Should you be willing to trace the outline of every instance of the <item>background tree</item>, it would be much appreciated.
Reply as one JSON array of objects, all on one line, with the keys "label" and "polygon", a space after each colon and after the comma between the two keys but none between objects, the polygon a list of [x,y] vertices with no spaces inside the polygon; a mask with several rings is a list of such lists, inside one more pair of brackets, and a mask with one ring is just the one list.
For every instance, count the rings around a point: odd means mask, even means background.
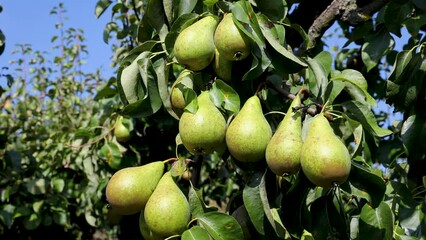
[{"label": "background tree", "polygon": [[[51,39],[58,51],[52,59],[26,45],[19,45],[13,74],[7,75],[9,87],[1,96],[2,109],[0,131],[0,203],[0,236],[7,238],[50,237],[53,231],[63,238],[105,238],[143,239],[139,230],[139,214],[118,217],[109,207],[105,195],[105,188],[110,177],[119,169],[165,160],[190,202],[193,220],[181,239],[203,239],[206,235],[216,239],[340,239],[422,239],[426,237],[425,200],[425,116],[422,110],[426,100],[424,40],[426,5],[421,0],[331,1],[203,1],[141,0],[123,1],[99,0],[94,8],[97,18],[110,13],[111,20],[104,29],[104,39],[115,51],[112,61],[118,76],[103,80],[98,72],[85,73],[80,70],[82,56],[86,55],[83,33],[80,29],[64,28],[62,20],[58,27],[59,35]],[[206,89],[229,123],[250,96],[257,95],[260,99],[264,115],[274,132],[289,107],[297,92],[303,88],[302,105],[293,109],[302,114],[304,136],[314,116],[324,109],[335,134],[342,139],[351,156],[351,171],[347,181],[333,188],[322,188],[311,183],[301,170],[292,175],[276,176],[264,161],[242,164],[227,151],[210,154],[194,154],[185,149],[178,135],[180,114],[172,106],[170,97],[172,86],[185,67],[175,59],[174,47],[176,39],[183,30],[201,18],[209,14],[221,19],[225,13],[234,13],[233,23],[253,42],[249,58],[233,64],[232,79],[224,82],[212,65],[193,74],[194,87],[182,86],[187,112],[195,112],[198,107],[196,96]],[[131,76],[140,87],[135,90],[138,100],[130,100],[123,89],[123,69],[135,62],[138,69]],[[335,49],[330,39],[323,35],[331,25],[341,32],[340,40],[346,42],[343,49]],[[377,102],[388,102],[402,117],[402,121],[390,122],[391,113],[378,109]],[[395,37],[401,37],[403,27],[410,33],[402,50],[395,49]],[[53,14],[63,13],[65,8],[61,5],[52,10]]]}]

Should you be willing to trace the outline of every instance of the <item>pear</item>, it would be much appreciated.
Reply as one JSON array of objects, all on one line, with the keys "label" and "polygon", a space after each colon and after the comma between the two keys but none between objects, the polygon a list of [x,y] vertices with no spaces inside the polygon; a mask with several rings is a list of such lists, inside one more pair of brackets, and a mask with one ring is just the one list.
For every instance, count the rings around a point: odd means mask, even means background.
[{"label": "pear", "polygon": [[213,69],[217,76],[221,79],[226,81],[230,81],[232,78],[232,73],[233,61],[227,60],[222,57],[217,49],[215,49],[215,56],[213,64]]},{"label": "pear", "polygon": [[144,216],[147,227],[156,235],[163,237],[169,237],[173,235],[181,235],[186,229],[191,217],[190,207],[186,197],[177,185],[172,176],[170,170],[164,174],[146,205],[144,211]]},{"label": "pear", "polygon": [[139,212],[143,209],[149,198],[155,189],[164,172],[164,163],[161,161],[156,161],[140,166],[123,168],[113,174],[108,183],[106,189],[106,197],[108,202],[112,209],[115,209],[116,214],[127,215],[131,215]]},{"label": "pear", "polygon": [[139,229],[144,240],[162,240],[165,239],[158,236],[149,229],[146,223],[144,215],[144,211],[143,209],[140,213],[139,218]]},{"label": "pear", "polygon": [[142,88],[141,81],[142,80],[137,62],[137,61],[143,57],[143,53],[141,53],[133,60],[131,64],[125,67],[122,71],[120,77],[120,83],[126,98],[129,103],[133,103],[139,100],[140,100],[139,92],[139,88]]},{"label": "pear", "polygon": [[115,124],[114,131],[114,135],[119,142],[126,142],[131,139],[129,138],[131,137],[129,129],[123,124],[122,119],[123,121],[123,116],[119,116]]},{"label": "pear", "polygon": [[335,134],[323,112],[314,117],[312,121],[302,148],[301,159],[301,167],[307,178],[314,184],[321,187],[326,188],[332,187],[336,184],[342,184],[348,179],[351,167],[351,157],[345,145]]},{"label": "pear", "polygon": [[270,126],[264,116],[259,98],[255,95],[247,99],[247,100],[239,112],[229,125],[226,134],[226,143],[229,151],[234,158],[241,162],[256,162],[265,158],[265,151],[272,136],[272,131]]},{"label": "pear", "polygon": [[195,71],[199,71],[205,68],[210,64],[214,57],[214,52],[215,48],[214,41],[214,33],[218,23],[218,17],[211,15],[209,15],[202,18],[188,27],[183,30],[176,39],[174,46],[174,53],[177,61],[188,69]]},{"label": "pear", "polygon": [[286,174],[290,175],[296,173],[300,168],[300,156],[303,144],[302,135],[302,128],[301,113],[298,111],[293,111],[293,107],[301,106],[300,90],[293,100],[285,116],[278,126],[269,143],[266,150],[265,156],[268,167],[278,176],[282,176]]},{"label": "pear", "polygon": [[183,144],[190,153],[197,154],[208,154],[214,151],[222,152],[225,144],[226,125],[226,121],[223,115],[210,99],[210,95],[208,91],[203,91],[197,98],[198,108],[195,113],[185,111],[179,120],[179,133]]},{"label": "pear", "polygon": [[184,88],[194,89],[193,88],[194,84],[193,82],[193,78],[192,71],[185,69],[179,74],[179,75],[173,84],[172,84],[170,96],[171,105],[173,110],[179,118],[181,116],[186,106],[186,102],[184,96]]},{"label": "pear", "polygon": [[250,55],[251,51],[252,40],[244,33],[240,31],[234,22],[232,13],[225,13],[223,18],[218,25],[215,31],[214,38],[214,43],[221,56],[225,59],[232,61],[238,61],[242,60],[246,58]]}]

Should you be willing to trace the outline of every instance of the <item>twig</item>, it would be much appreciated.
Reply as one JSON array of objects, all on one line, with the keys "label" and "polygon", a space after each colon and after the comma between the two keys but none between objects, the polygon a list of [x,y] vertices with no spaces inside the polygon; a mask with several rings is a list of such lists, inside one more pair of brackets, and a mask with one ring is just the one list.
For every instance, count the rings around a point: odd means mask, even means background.
[{"label": "twig", "polygon": [[362,7],[358,7],[356,0],[334,0],[314,21],[310,27],[308,31],[309,45],[301,47],[302,51],[308,50],[315,47],[317,39],[319,39],[338,17],[343,21],[350,23],[352,25],[356,25],[367,20],[371,19],[371,16],[386,4],[390,0],[375,0],[366,5]]}]

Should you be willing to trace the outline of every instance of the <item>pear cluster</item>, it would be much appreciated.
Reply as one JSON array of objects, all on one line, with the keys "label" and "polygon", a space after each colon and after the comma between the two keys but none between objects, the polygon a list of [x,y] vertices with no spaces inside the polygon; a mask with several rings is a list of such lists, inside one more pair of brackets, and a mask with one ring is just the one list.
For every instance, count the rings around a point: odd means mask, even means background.
[{"label": "pear cluster", "polygon": [[106,188],[106,195],[108,203],[116,215],[130,215],[139,213],[139,225],[142,236],[146,239],[164,239],[176,235],[181,235],[186,229],[191,217],[190,207],[187,199],[176,183],[170,171],[165,172],[165,164],[161,161],[156,161],[141,166],[124,168],[116,172],[110,179]]},{"label": "pear cluster", "polygon": [[205,16],[180,32],[176,39],[174,46],[174,55],[177,61],[187,69],[194,71],[199,71],[204,69],[211,64],[217,75],[224,80],[230,80],[232,71],[232,62],[242,60],[248,57],[251,52],[251,39],[236,26],[233,18],[232,13],[226,13],[220,21],[217,16],[209,15]]},{"label": "pear cluster", "polygon": [[285,116],[274,133],[264,115],[260,101],[257,95],[248,98],[238,113],[228,124],[222,113],[211,100],[209,92],[204,90],[198,97],[198,110],[194,113],[185,111],[179,121],[179,133],[183,144],[191,154],[208,154],[214,152],[222,153],[227,150],[235,160],[244,163],[253,163],[265,160],[270,170],[278,176],[295,174],[302,169],[309,180],[316,185],[327,188],[342,184],[348,179],[351,166],[351,157],[345,145],[335,134],[324,114],[320,113],[313,118],[305,139],[302,138],[302,117],[300,112],[294,108],[301,106],[301,90],[294,98]]}]

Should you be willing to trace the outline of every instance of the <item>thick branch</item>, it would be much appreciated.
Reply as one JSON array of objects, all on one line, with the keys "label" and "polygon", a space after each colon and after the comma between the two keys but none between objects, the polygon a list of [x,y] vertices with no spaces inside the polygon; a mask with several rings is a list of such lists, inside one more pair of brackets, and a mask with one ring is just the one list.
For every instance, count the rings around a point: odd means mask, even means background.
[{"label": "thick branch", "polygon": [[365,21],[371,19],[371,15],[376,12],[386,4],[390,0],[375,0],[366,5],[362,7],[358,7],[356,0],[334,0],[314,21],[310,27],[308,31],[309,42],[307,48],[308,49],[315,47],[317,41],[339,16],[342,21],[350,23],[351,25],[355,25]]}]

